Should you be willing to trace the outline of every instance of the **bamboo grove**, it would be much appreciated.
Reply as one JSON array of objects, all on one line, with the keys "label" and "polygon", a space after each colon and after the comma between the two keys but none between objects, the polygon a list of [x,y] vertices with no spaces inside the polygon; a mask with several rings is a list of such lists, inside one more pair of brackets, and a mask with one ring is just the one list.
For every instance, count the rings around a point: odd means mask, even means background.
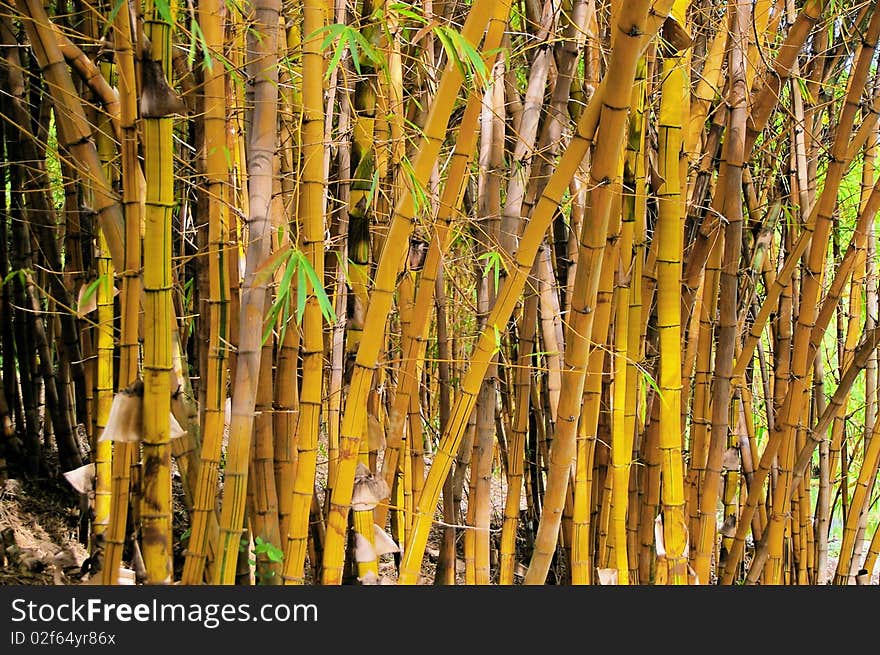
[{"label": "bamboo grove", "polygon": [[114,585],[126,566],[145,584],[869,584],[880,552],[876,479],[880,465],[877,182],[880,11],[860,0],[258,0],[244,1],[0,0],[0,128],[2,134],[0,479],[79,481],[91,578]]}]

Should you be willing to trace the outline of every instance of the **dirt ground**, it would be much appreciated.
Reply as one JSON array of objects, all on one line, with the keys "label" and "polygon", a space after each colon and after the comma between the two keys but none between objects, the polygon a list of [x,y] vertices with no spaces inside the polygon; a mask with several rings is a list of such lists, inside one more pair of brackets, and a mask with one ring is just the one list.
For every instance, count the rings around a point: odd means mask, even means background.
[{"label": "dirt ground", "polygon": [[[75,585],[88,581],[88,552],[78,537],[81,513],[78,495],[65,481],[38,479],[26,481],[11,479],[0,485],[0,543],[5,547],[0,547],[0,585]],[[422,584],[432,584],[441,542],[441,527],[437,525],[430,535],[422,568]],[[493,529],[500,525],[504,494],[501,482],[497,478],[493,480],[492,499]],[[384,584],[393,584],[397,578],[394,556],[389,554],[380,557],[379,572]],[[178,487],[175,494],[175,534],[179,535],[186,527],[186,512],[182,505],[182,493]],[[456,564],[456,584],[464,584],[464,563],[459,554]],[[181,568],[185,551],[175,550],[175,569]],[[880,585],[880,571],[872,576],[871,585]],[[832,577],[837,562],[833,558],[829,563],[829,573]],[[457,536],[460,540],[463,532],[458,529]],[[175,539],[176,549],[180,540]]]},{"label": "dirt ground", "polygon": [[[38,479],[27,481],[11,479],[0,485],[0,542],[9,547],[0,548],[0,585],[75,585],[88,581],[88,551],[79,539],[81,510],[78,495],[65,481]],[[431,533],[422,572],[424,584],[432,584],[441,537],[438,529]],[[174,519],[176,537],[188,527],[180,489],[176,487]],[[389,554],[380,558],[380,574],[385,584],[396,582],[397,577],[394,556]],[[186,553],[175,538],[175,568],[179,574]],[[463,584],[463,561],[457,561],[457,581]]]},{"label": "dirt ground", "polygon": [[78,539],[80,516],[78,493],[51,480],[40,479],[24,482],[9,478],[0,488],[0,533],[5,547],[0,555],[0,585],[28,585],[77,584],[81,581],[81,568],[89,554]]}]

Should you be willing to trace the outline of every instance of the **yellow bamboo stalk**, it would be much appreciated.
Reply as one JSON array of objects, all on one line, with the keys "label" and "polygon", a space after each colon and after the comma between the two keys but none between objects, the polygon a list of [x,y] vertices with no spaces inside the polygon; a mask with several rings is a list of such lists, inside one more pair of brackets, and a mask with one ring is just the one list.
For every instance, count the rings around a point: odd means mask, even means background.
[{"label": "yellow bamboo stalk", "polygon": [[[263,543],[280,549],[281,540],[275,472],[274,454],[273,389],[273,337],[270,333],[263,344],[255,400],[254,432],[252,437],[248,479],[248,511],[251,531],[255,539],[259,537]],[[278,557],[270,557],[268,553],[256,553],[255,578],[258,584],[281,584],[281,563]],[[274,181],[276,189],[270,208],[275,229],[284,224],[281,218],[281,207],[280,178],[276,176]],[[266,314],[271,306],[271,293],[267,292],[265,302]]]},{"label": "yellow bamboo stalk", "polygon": [[614,355],[612,359],[612,417],[610,526],[612,550],[609,562],[617,571],[619,585],[634,584],[638,579],[630,579],[634,562],[629,559],[630,554],[627,536],[627,512],[636,513],[636,507],[629,507],[630,482],[636,426],[637,397],[639,386],[633,353],[639,341],[640,331],[638,320],[630,321],[631,315],[640,318],[641,308],[633,315],[635,303],[640,303],[640,298],[632,299],[636,290],[640,290],[640,260],[642,248],[636,253],[632,252],[637,230],[643,231],[646,196],[644,190],[644,156],[645,60],[642,56],[637,65],[631,101],[631,116],[624,160],[624,185],[620,251],[615,293],[614,342]]},{"label": "yellow bamboo stalk", "polygon": [[[94,492],[94,515],[92,521],[92,536],[91,551],[94,556],[97,549],[103,547],[104,536],[109,526],[112,495],[112,441],[100,439],[108,419],[113,399],[114,385],[114,370],[113,357],[115,341],[114,334],[114,273],[111,256],[99,228],[97,258],[98,286],[96,290],[96,299],[98,318],[96,351],[97,357],[95,375],[95,427],[92,444],[94,452],[95,481]],[[115,181],[114,169],[111,163],[115,153],[115,145],[111,137],[110,118],[101,113],[96,138],[96,145],[107,178]],[[102,61],[100,72],[95,68],[94,74],[106,84],[113,74],[113,64]],[[117,137],[121,137],[118,123],[119,111],[117,94],[115,132]]]},{"label": "yellow bamboo stalk", "polygon": [[[627,517],[630,471],[632,457],[634,434],[625,418],[628,392],[627,377],[630,372],[628,364],[629,310],[630,286],[621,283],[616,292],[613,369],[612,445],[611,460],[612,471],[611,526],[612,556],[610,560],[618,573],[618,585],[630,585],[627,541]],[[632,238],[632,222],[626,222],[622,229],[621,263],[620,276],[629,276]]]},{"label": "yellow bamboo stalk", "polygon": [[[631,108],[633,112],[630,122],[627,149],[624,163],[623,224],[632,220],[632,262],[629,272],[629,301],[628,316],[626,389],[624,420],[626,434],[630,434],[633,441],[631,460],[638,458],[637,438],[644,426],[644,385],[641,380],[645,351],[645,345],[642,339],[642,286],[641,281],[644,262],[647,203],[645,149],[646,59],[644,54],[637,65]],[[631,469],[627,520],[629,580],[630,584],[640,583],[638,561],[638,525],[640,518],[638,502],[638,472]]]},{"label": "yellow bamboo stalk", "polygon": [[[148,583],[167,584],[172,581],[171,464],[170,431],[171,372],[172,368],[171,331],[176,329],[171,298],[171,218],[174,205],[173,143],[172,138],[173,118],[162,110],[155,115],[144,116],[144,160],[146,185],[144,243],[144,346],[143,471],[141,503],[140,507],[142,552]],[[151,0],[145,8],[147,34],[152,46],[151,51],[141,55],[167,77],[171,72],[171,25],[160,17]],[[144,89],[141,98],[148,92]]]},{"label": "yellow bamboo stalk", "polygon": [[[138,159],[137,112],[137,98],[131,27],[128,13],[119,11],[115,16],[113,26],[113,38],[120,103],[122,198],[124,217],[124,245],[121,294],[120,298],[121,314],[119,387],[126,387],[138,377],[140,300],[141,294],[140,268],[141,264],[141,226],[143,218],[144,186],[143,176]],[[101,580],[103,584],[117,584],[125,537],[129,500],[130,467],[135,449],[134,444],[118,443],[113,446],[112,462],[111,503],[108,531],[105,536],[105,553]]]},{"label": "yellow bamboo stalk", "polygon": [[862,463],[856,483],[843,531],[840,554],[834,577],[834,584],[839,585],[849,584],[853,577],[850,570],[860,523],[868,510],[868,496],[876,478],[880,461],[880,421],[876,421],[870,436],[865,434],[866,446]]},{"label": "yellow bamboo stalk", "polygon": [[[297,463],[290,504],[290,517],[286,541],[283,577],[286,584],[300,584],[303,580],[305,559],[308,543],[309,517],[314,491],[323,383],[323,331],[321,311],[314,290],[310,290],[307,296],[303,319],[303,335],[302,384],[299,402],[300,413],[297,430]],[[302,101],[303,121],[301,131],[302,168],[299,211],[300,215],[302,248],[318,279],[323,279],[324,263],[324,233],[323,198],[325,183],[323,163],[324,155],[324,111],[322,81],[324,66],[320,48],[321,36],[318,32],[325,23],[323,3],[319,0],[311,0],[303,5],[302,80]]]},{"label": "yellow bamboo stalk", "polygon": [[690,452],[687,484],[689,493],[688,501],[689,513],[689,530],[691,534],[698,534],[700,498],[699,494],[702,484],[702,475],[705,470],[708,453],[711,400],[710,383],[711,379],[713,334],[712,321],[716,315],[723,240],[718,235],[714,240],[706,265],[701,295],[703,300],[700,304],[700,329],[697,338],[697,353],[693,386],[692,413],[690,432]]},{"label": "yellow bamboo stalk", "polygon": [[[417,387],[419,377],[417,369],[424,357],[431,305],[434,297],[434,288],[442,260],[442,254],[446,252],[452,237],[451,224],[453,217],[458,211],[465,188],[466,176],[479,133],[476,128],[480,112],[481,98],[478,93],[472,93],[461,118],[461,126],[435,219],[436,228],[416,287],[412,325],[409,331],[403,333],[403,364],[398,375],[398,384],[391,412],[385,454],[383,458],[382,475],[390,485],[397,465],[398,453],[403,434],[405,417],[410,403],[409,398]],[[499,44],[505,23],[499,19],[491,22],[484,41],[485,50],[493,50]],[[388,509],[385,505],[378,505],[376,511],[376,524],[384,525]],[[486,59],[486,66],[491,65],[492,59]]]},{"label": "yellow bamboo stalk", "polygon": [[[298,354],[301,334],[294,324],[289,323],[279,346],[276,362],[276,379],[281,382],[275,385],[275,412],[274,416],[276,481],[279,509],[279,528],[283,546],[287,537],[295,477],[297,429],[299,414]],[[299,213],[300,150],[302,106],[300,88],[292,81],[290,73],[281,70],[282,125],[284,130],[282,154],[287,160],[285,167],[292,174],[282,174],[282,191],[289,204],[285,208],[289,217],[289,234],[294,234],[296,227],[295,221]],[[285,51],[295,53],[301,46],[298,20],[291,20],[288,26]],[[302,74],[302,59],[297,57],[292,64],[294,73]],[[332,412],[334,398],[328,400]]]},{"label": "yellow bamboo stalk", "polygon": [[[602,499],[593,491],[606,485],[601,476],[593,476],[595,466],[596,452],[602,395],[602,380],[605,364],[608,335],[612,316],[612,293],[617,264],[616,258],[619,242],[616,238],[609,238],[607,249],[611,253],[603,258],[596,296],[591,340],[595,345],[589,355],[586,380],[584,384],[583,399],[577,429],[577,453],[575,463],[576,473],[573,487],[571,553],[572,584],[589,584],[593,567],[593,547],[590,539],[592,515]],[[603,552],[607,535],[608,507],[604,504],[599,523],[599,550]],[[614,227],[609,227],[609,234],[617,236],[620,223]],[[620,191],[618,187],[613,203],[618,201]],[[586,213],[585,224],[590,220],[590,214]],[[620,212],[612,211],[610,215],[617,216]]]},{"label": "yellow bamboo stalk", "polygon": [[685,71],[679,53],[669,53],[663,60],[663,77],[658,128],[660,174],[664,181],[657,193],[658,201],[658,221],[655,236],[657,240],[657,325],[660,354],[659,385],[658,397],[660,405],[659,443],[662,481],[661,493],[666,560],[669,567],[669,581],[673,584],[687,584],[686,550],[688,537],[684,513],[685,501],[683,479],[681,416],[681,324],[680,301],[682,240],[681,220],[684,208],[681,197],[679,164],[682,145],[683,105],[686,89]]},{"label": "yellow bamboo stalk", "polygon": [[869,580],[872,578],[874,569],[876,566],[878,555],[880,555],[880,526],[875,526],[874,531],[862,569],[860,571],[860,575],[864,573],[867,575]]},{"label": "yellow bamboo stalk", "polygon": [[110,519],[112,491],[111,486],[112,467],[111,461],[113,442],[109,440],[99,441],[107,422],[113,398],[113,365],[114,339],[113,327],[114,317],[114,274],[111,260],[105,241],[99,231],[98,268],[97,308],[98,314],[96,393],[96,440],[94,463],[95,469],[95,492],[93,532],[96,541],[103,541]]},{"label": "yellow bamboo stalk", "polygon": [[209,331],[205,393],[203,438],[191,520],[191,531],[182,577],[182,584],[198,584],[202,581],[207,555],[209,516],[215,512],[222,439],[225,428],[225,405],[227,384],[229,285],[227,270],[229,227],[228,168],[225,154],[226,134],[226,105],[225,68],[218,55],[222,56],[224,4],[211,0],[199,3],[198,10],[199,23],[212,58],[209,66],[206,62],[204,73],[204,146],[206,195],[208,199],[208,254],[209,300],[207,304]]},{"label": "yellow bamboo stalk", "polygon": [[515,408],[511,428],[511,436],[508,446],[507,491],[503,513],[499,565],[499,585],[513,585],[515,564],[516,527],[519,519],[524,467],[524,457],[529,418],[531,385],[531,363],[532,353],[536,351],[536,326],[538,301],[535,289],[537,281],[533,277],[527,286],[521,318],[518,323],[518,347],[517,366],[514,373]]},{"label": "yellow bamboo stalk", "polygon": [[646,426],[641,449],[641,458],[642,464],[639,485],[641,501],[639,535],[639,579],[641,584],[647,584],[666,577],[667,571],[656,570],[654,525],[660,506],[660,483],[659,428],[660,401],[655,392],[650,395],[649,419]]}]

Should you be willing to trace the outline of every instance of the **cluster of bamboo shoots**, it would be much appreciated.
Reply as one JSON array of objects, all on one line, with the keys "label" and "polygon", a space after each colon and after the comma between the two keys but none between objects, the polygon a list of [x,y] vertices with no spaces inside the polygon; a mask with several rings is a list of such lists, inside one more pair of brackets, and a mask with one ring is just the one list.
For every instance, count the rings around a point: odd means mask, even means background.
[{"label": "cluster of bamboo shoots", "polygon": [[[145,583],[435,584],[848,584],[869,582],[880,548],[874,485],[880,465],[877,369],[878,307],[874,218],[880,203],[874,167],[880,97],[876,58],[880,16],[873,4],[819,0],[424,0],[347,0],[71,3],[68,12],[33,0],[4,0],[0,20],[4,197],[0,233],[2,393],[0,397],[0,476],[62,473],[91,504],[91,574],[112,585],[127,562]],[[174,521],[173,502],[184,504],[186,520]]]}]

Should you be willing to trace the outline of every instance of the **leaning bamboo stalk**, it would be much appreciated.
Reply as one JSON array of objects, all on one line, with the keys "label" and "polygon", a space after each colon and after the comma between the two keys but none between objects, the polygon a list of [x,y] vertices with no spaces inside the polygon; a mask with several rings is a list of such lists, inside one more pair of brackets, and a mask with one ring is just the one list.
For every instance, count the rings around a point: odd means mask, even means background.
[{"label": "leaning bamboo stalk", "polygon": [[729,31],[720,25],[708,49],[698,83],[691,98],[691,111],[688,120],[687,130],[684,140],[684,148],[690,160],[691,164],[695,164],[699,154],[700,140],[711,105],[718,92]]},{"label": "leaning bamboo stalk", "polygon": [[738,300],[738,276],[743,225],[741,192],[745,159],[746,95],[745,45],[749,27],[745,6],[739,2],[728,4],[730,16],[730,40],[732,44],[729,62],[730,84],[728,126],[724,146],[724,164],[726,187],[715,192],[724,194],[723,206],[726,224],[719,282],[719,317],[716,338],[710,437],[699,499],[700,515],[695,546],[694,568],[698,580],[708,584],[716,541],[716,507],[719,497],[722,457],[727,444],[730,411],[731,383],[736,336]]},{"label": "leaning bamboo stalk", "polygon": [[[864,562],[858,575],[866,574],[869,580],[872,578],[874,569],[880,552],[880,526],[875,526],[873,535]],[[858,576],[856,579],[858,585]]]},{"label": "leaning bamboo stalk", "polygon": [[847,515],[843,531],[839,557],[834,578],[834,585],[847,585],[852,579],[851,564],[856,546],[856,539],[859,532],[859,526],[868,509],[870,491],[874,484],[880,464],[880,421],[876,421],[870,435],[865,433],[866,446],[862,463],[851,501],[850,509]]},{"label": "leaning bamboo stalk", "polygon": [[[382,467],[382,474],[387,483],[391,484],[397,465],[399,449],[403,436],[404,422],[409,404],[409,397],[417,387],[418,380],[417,369],[424,356],[429,325],[430,308],[434,298],[434,289],[444,255],[448,250],[452,236],[452,220],[459,210],[467,181],[467,174],[479,134],[477,127],[482,99],[478,93],[471,93],[461,119],[461,124],[434,222],[436,226],[416,288],[411,331],[403,333],[403,365],[398,374],[398,383],[390,416],[386,447]],[[507,17],[490,20],[484,42],[484,50],[493,51],[500,45]],[[381,504],[376,508],[376,523],[384,526],[388,508]],[[487,67],[494,63],[494,54],[484,59]]]},{"label": "leaning bamboo stalk", "polygon": [[841,412],[845,408],[847,399],[858,374],[865,369],[872,354],[880,341],[880,327],[874,327],[871,331],[866,333],[862,342],[854,352],[851,360],[846,367],[838,383],[836,390],[819,416],[815,426],[813,426],[807,435],[806,443],[802,445],[797,454],[792,471],[791,488],[797,486],[801,481],[810,463],[815,447],[825,439],[827,431],[832,422]]},{"label": "leaning bamboo stalk", "polygon": [[[598,90],[583,113],[575,135],[560,161],[556,172],[549,181],[521,237],[520,247],[508,277],[501,289],[495,307],[487,320],[487,328],[482,331],[471,359],[471,364],[456,400],[449,426],[441,439],[417,509],[411,544],[405,551],[401,564],[400,584],[412,584],[416,582],[440,488],[458,448],[480,384],[495,348],[495,327],[505,324],[524,286],[535,255],[561,197],[577,167],[581,162],[592,139],[599,114],[602,91]],[[634,75],[640,40],[636,40],[633,48],[614,48],[612,55],[612,71],[633,69],[630,75]],[[644,24],[637,19],[630,24],[636,37],[626,37],[627,29],[619,33],[622,39],[640,39]],[[628,105],[628,87],[621,91],[626,96],[622,101],[609,103],[611,107]],[[614,137],[608,137],[608,147],[616,148]],[[564,485],[559,496],[564,497],[565,489]],[[616,118],[614,110],[610,110],[611,117]],[[646,14],[648,6],[641,7]],[[568,458],[564,464],[567,473]],[[581,352],[581,360],[587,352]],[[614,89],[620,95],[621,89]]]},{"label": "leaning bamboo stalk", "polygon": [[[826,4],[826,0],[812,0],[806,3],[789,31],[785,41],[781,46],[773,68],[775,75],[769,77],[767,85],[762,88],[753,104],[748,122],[745,155],[750,156],[755,141],[768,122],[782,83],[787,79],[793,67],[795,58],[807,35],[818,20]],[[782,290],[788,285],[797,265],[809,246],[819,214],[818,203],[813,203],[805,222],[804,230],[793,245],[773,284],[768,290],[767,294],[745,340],[734,369],[734,378],[741,377],[751,357],[762,332],[777,303]],[[836,197],[836,191],[844,171],[844,156],[839,159],[835,156],[830,162],[819,201],[833,202]],[[852,132],[852,122],[846,122],[842,116],[839,126],[847,126],[836,131],[835,143],[847,139]],[[842,156],[841,145],[834,147]]]},{"label": "leaning bamboo stalk", "polygon": [[245,509],[250,449],[253,433],[254,393],[259,374],[262,351],[263,317],[267,280],[256,273],[269,257],[271,246],[270,204],[272,193],[273,163],[277,140],[278,88],[277,44],[280,3],[276,0],[258,0],[253,4],[254,29],[261,37],[252,36],[248,48],[254,52],[251,63],[254,73],[253,112],[247,152],[248,192],[248,239],[244,282],[241,289],[238,354],[232,394],[231,418],[220,522],[220,534],[217,552],[218,560],[214,575],[214,583],[232,584],[235,576]]},{"label": "leaning bamboo stalk", "polygon": [[108,137],[112,134],[117,140],[121,140],[120,113],[120,104],[118,91],[108,83],[109,74],[102,72],[88,56],[68,38],[62,34],[57,26],[53,22],[51,26],[62,54],[69,63],[73,69],[100,101],[109,120],[109,126],[99,127],[99,132],[103,132],[103,136]]},{"label": "leaning bamboo stalk", "polygon": [[[386,320],[392,305],[395,282],[404,259],[413,225],[415,210],[414,189],[408,188],[396,205],[374,279],[362,340],[358,350],[342,421],[336,483],[331,496],[323,564],[323,583],[339,584],[343,567],[343,554],[347,531],[347,520],[359,444],[366,421],[366,402],[382,343]],[[423,134],[422,142],[412,166],[412,184],[424,187],[432,171],[441,145],[445,139],[446,130],[457,92],[463,80],[462,71],[451,61],[443,73]],[[506,16],[507,2],[494,3],[487,0],[477,0],[471,8],[461,34],[470,43],[477,42],[488,22],[493,11],[499,16]]]},{"label": "leaning bamboo stalk", "polygon": [[94,142],[91,137],[91,128],[86,119],[81,100],[76,92],[68,69],[44,6],[36,0],[25,0],[16,4],[25,19],[24,23],[35,56],[47,82],[47,88],[52,98],[58,129],[59,144],[68,149],[75,160],[83,177],[92,185],[94,208],[101,228],[104,232],[114,265],[117,270],[124,270],[124,245],[122,208],[102,169]]},{"label": "leaning bamboo stalk", "polygon": [[[878,128],[876,102],[880,88],[876,73],[873,80],[875,107],[862,112],[864,124],[868,126],[870,136],[863,149],[860,194],[860,210],[865,213],[864,206],[873,194],[871,190],[874,182],[877,151],[876,137]],[[874,217],[875,211],[871,209],[867,239],[865,303],[866,314],[865,331],[876,326],[878,315],[878,282],[876,260],[876,233],[874,225]],[[878,358],[876,350],[869,359],[865,372],[865,396],[866,402],[864,422],[865,435],[870,433],[878,416]],[[855,576],[863,554],[865,531],[867,527],[868,515],[866,511],[860,518],[854,549],[851,559],[851,575]],[[869,482],[868,495],[872,494],[875,482]],[[867,451],[869,444],[865,441],[862,452]]]}]

